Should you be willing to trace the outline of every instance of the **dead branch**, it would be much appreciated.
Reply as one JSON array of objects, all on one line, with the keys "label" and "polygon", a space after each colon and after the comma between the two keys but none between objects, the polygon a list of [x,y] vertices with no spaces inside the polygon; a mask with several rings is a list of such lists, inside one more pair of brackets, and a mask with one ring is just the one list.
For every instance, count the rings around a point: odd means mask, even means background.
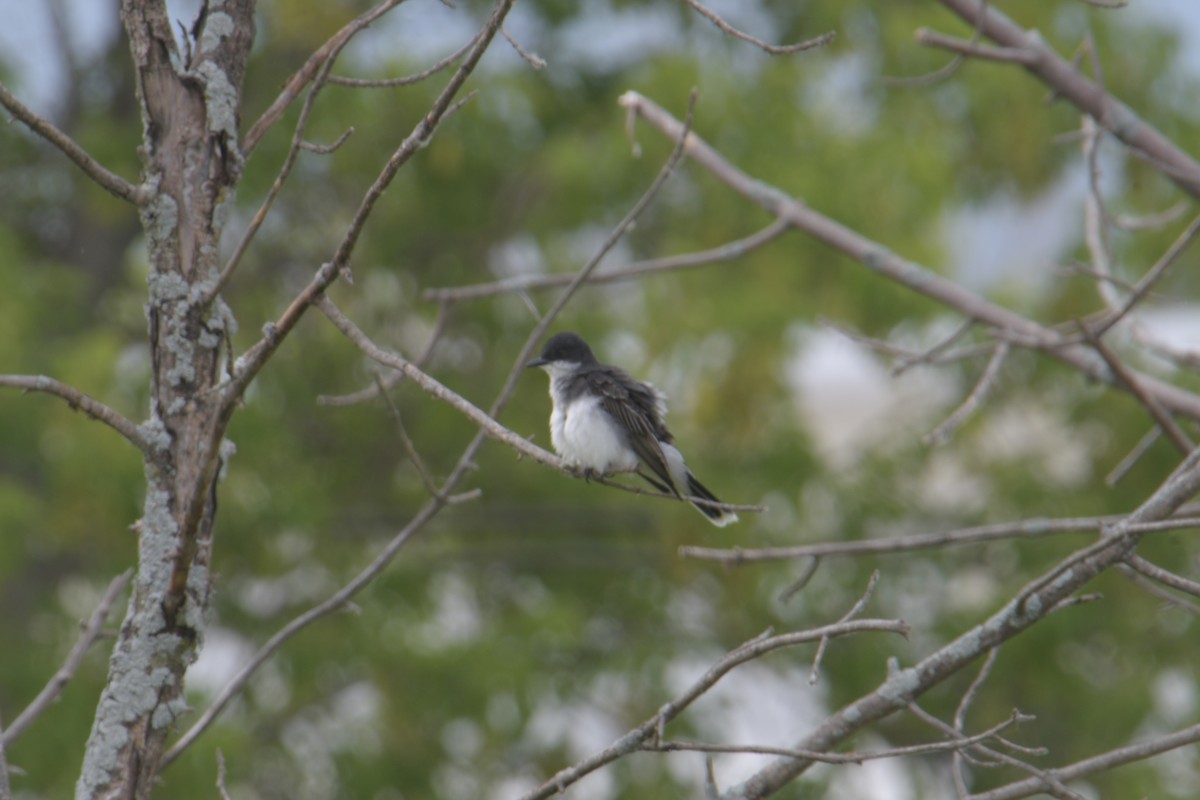
[{"label": "dead branch", "polygon": [[[293,301],[276,322],[268,324],[262,339],[235,361],[233,378],[229,382],[224,395],[224,414],[228,415],[242,396],[246,388],[298,322],[308,308],[348,267],[359,237],[376,204],[398,172],[419,149],[429,142],[441,120],[452,110],[455,97],[491,42],[515,0],[496,0],[492,14],[474,48],[443,89],[430,109],[395,151],[364,196],[331,260],[319,269],[310,283]],[[399,0],[388,0],[373,11],[389,8]]]},{"label": "dead branch", "polygon": [[[1089,377],[1107,384],[1117,384],[1115,376],[1091,350],[1059,333],[987,300],[929,269],[894,254],[884,246],[823,215],[777,188],[742,172],[696,135],[690,132],[686,140],[687,155],[738,193],[818,240],[852,257],[874,272],[994,328],[998,336],[1026,347],[1038,348]],[[1200,397],[1171,384],[1140,373],[1133,373],[1142,387],[1165,407],[1200,420]],[[636,92],[626,92],[620,100],[622,106],[644,118],[668,137],[677,138],[681,129],[680,123],[661,107]],[[1196,186],[1200,187],[1200,170],[1199,166]]]},{"label": "dead branch", "polygon": [[243,139],[241,145],[241,152],[248,156],[266,133],[282,116],[285,111],[329,59],[331,54],[342,49],[351,38],[400,4],[404,0],[384,0],[346,25],[309,56],[304,65],[287,80],[281,93],[253,125]]},{"label": "dead branch", "polygon": [[[1200,724],[1173,733],[1149,739],[1134,745],[1115,749],[1102,754],[1054,769],[1054,774],[1061,781],[1074,780],[1148,758],[1195,743],[1200,741]],[[996,789],[973,795],[969,800],[1015,800],[1035,795],[1045,790],[1043,779],[1038,776],[1021,780]]]},{"label": "dead branch", "polygon": [[684,2],[700,15],[707,19],[725,34],[749,43],[771,55],[790,54],[822,46],[831,41],[835,37],[835,33],[831,31],[808,40],[789,45],[772,45],[735,28],[718,15],[695,0],[684,0]]},{"label": "dead branch", "polygon": [[1144,154],[1154,165],[1183,190],[1194,197],[1200,197],[1200,164],[1125,104],[1105,91],[1047,45],[1037,31],[1023,29],[985,0],[941,0],[942,4],[968,23],[979,28],[984,36],[1004,47],[1032,52],[1036,58],[1023,66],[1055,92],[1095,119],[1136,153]]},{"label": "dead branch", "polygon": [[39,716],[56,701],[76,672],[88,650],[99,635],[111,609],[132,578],[132,570],[128,570],[112,580],[82,631],[63,664],[47,684],[4,732],[0,740],[0,746],[6,746],[13,741]]},{"label": "dead branch", "polygon": [[24,124],[32,131],[60,150],[97,184],[116,197],[139,206],[149,198],[148,192],[142,187],[132,183],[106,168],[64,132],[20,102],[4,84],[0,82],[0,103],[18,120]]},{"label": "dead branch", "polygon": [[[790,225],[780,220],[775,220],[765,228],[747,237],[707,250],[634,262],[624,266],[593,272],[586,285],[599,285],[638,278],[646,275],[685,269],[721,262],[733,261],[774,240],[789,229]],[[538,276],[524,275],[493,282],[460,287],[426,289],[422,295],[424,299],[445,302],[455,302],[489,297],[501,294],[553,288],[570,284],[575,279],[575,273]]]},{"label": "dead branch", "polygon": [[597,753],[557,773],[537,789],[522,796],[521,800],[543,800],[558,793],[592,772],[630,753],[641,750],[644,743],[662,740],[661,730],[671,721],[707,692],[723,677],[738,666],[775,650],[832,637],[867,631],[891,632],[907,636],[908,626],[900,620],[859,620],[839,623],[810,630],[772,636],[767,633],[751,639],[728,653],[708,670],[685,691],[661,708],[659,712]]},{"label": "dead branch", "polygon": [[949,441],[959,427],[969,419],[982,404],[994,385],[1002,364],[1009,353],[1009,344],[1002,341],[995,345],[993,353],[975,387],[959,407],[932,431],[923,437],[923,442],[928,445],[942,445]]},{"label": "dead branch", "polygon": [[144,453],[150,453],[155,447],[140,427],[115,410],[73,387],[46,376],[14,375],[0,375],[0,386],[16,388],[29,392],[42,392],[56,396],[66,401],[71,409],[81,411],[92,419],[102,422],[119,433]]}]

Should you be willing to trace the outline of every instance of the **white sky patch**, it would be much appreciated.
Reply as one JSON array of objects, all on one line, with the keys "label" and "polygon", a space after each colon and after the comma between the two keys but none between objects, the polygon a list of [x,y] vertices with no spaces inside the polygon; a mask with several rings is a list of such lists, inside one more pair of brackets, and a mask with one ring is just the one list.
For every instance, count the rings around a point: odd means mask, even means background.
[{"label": "white sky patch", "polygon": [[[731,744],[756,744],[788,747],[827,715],[822,686],[809,686],[807,668],[776,671],[758,663],[749,663],[728,674],[712,689],[688,709],[687,714],[706,739]],[[667,681],[673,696],[681,693],[707,671],[722,654],[712,653],[710,657],[691,655],[675,659],[667,666]],[[751,754],[716,755],[716,772],[723,787],[745,780],[773,757]],[[700,786],[703,771],[693,753],[667,759],[668,768],[677,779]]]},{"label": "white sky patch", "polygon": [[211,696],[223,689],[236,674],[252,657],[255,651],[254,645],[248,640],[229,629],[218,626],[212,626],[204,633],[204,644],[197,659],[189,668],[186,675],[186,684],[189,689],[199,691]]},{"label": "white sky patch", "polygon": [[957,381],[942,370],[912,369],[894,378],[879,359],[838,332],[795,326],[787,333],[793,349],[783,367],[785,381],[792,391],[800,420],[812,438],[821,456],[835,469],[846,469],[872,450],[898,435],[917,435],[917,427],[929,424],[935,411],[954,401]]},{"label": "white sky patch", "polygon": [[1086,177],[1082,165],[1074,163],[1039,195],[1029,200],[1018,199],[1003,189],[981,204],[960,207],[947,212],[943,219],[943,238],[954,277],[967,288],[981,293],[1001,285],[1009,289],[1018,288],[1032,297],[1043,292],[1049,282],[1058,278],[1054,265],[1060,263],[1079,240],[1081,233],[1081,205],[1086,192]]}]

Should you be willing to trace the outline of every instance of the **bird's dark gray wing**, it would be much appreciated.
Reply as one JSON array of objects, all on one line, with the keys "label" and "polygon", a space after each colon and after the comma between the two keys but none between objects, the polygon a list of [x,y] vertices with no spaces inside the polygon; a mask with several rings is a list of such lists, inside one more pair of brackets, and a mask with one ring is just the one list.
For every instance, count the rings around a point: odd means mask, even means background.
[{"label": "bird's dark gray wing", "polygon": [[586,378],[591,390],[602,399],[602,406],[627,432],[630,445],[643,463],[677,494],[660,442],[670,443],[673,438],[660,417],[658,410],[658,397],[652,388],[634,379],[616,368],[609,367],[587,371]]}]

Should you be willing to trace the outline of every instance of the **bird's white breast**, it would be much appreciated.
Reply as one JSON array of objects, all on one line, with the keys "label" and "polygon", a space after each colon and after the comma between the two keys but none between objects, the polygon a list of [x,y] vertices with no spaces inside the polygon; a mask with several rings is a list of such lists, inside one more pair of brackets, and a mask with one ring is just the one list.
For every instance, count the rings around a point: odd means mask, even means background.
[{"label": "bird's white breast", "polygon": [[587,395],[576,398],[568,403],[552,380],[550,389],[554,405],[550,422],[552,444],[559,455],[572,465],[606,474],[634,470],[638,467],[638,458],[627,442],[624,433],[601,406],[601,398]]}]

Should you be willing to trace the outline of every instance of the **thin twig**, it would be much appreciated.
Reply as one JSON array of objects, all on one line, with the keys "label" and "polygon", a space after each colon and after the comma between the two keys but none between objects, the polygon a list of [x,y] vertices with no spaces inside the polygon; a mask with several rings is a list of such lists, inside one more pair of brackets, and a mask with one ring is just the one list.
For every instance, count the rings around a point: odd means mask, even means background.
[{"label": "thin twig", "polygon": [[12,796],[9,778],[9,767],[8,763],[4,736],[5,732],[1,719],[0,721],[0,800],[12,800]]},{"label": "thin twig", "polygon": [[1131,568],[1143,575],[1171,588],[1191,595],[1195,597],[1200,597],[1200,583],[1186,578],[1156,565],[1140,556],[1131,553],[1124,561]]},{"label": "thin twig", "polygon": [[[1152,738],[1054,769],[1054,774],[1062,781],[1076,780],[1090,775],[1149,758],[1156,755],[1185,747],[1200,741],[1200,724],[1171,733]],[[1034,795],[1041,791],[1041,777],[1032,777],[971,796],[971,800],[1016,800]]]},{"label": "thin twig", "polygon": [[291,173],[301,150],[306,149],[304,139],[310,117],[318,97],[326,84],[328,75],[335,61],[358,28],[340,40],[330,49],[317,69],[310,88],[301,109],[287,154],[269,190],[225,264],[217,279],[207,291],[205,302],[210,302],[220,294],[232,277],[249,246],[265,221]]},{"label": "thin twig", "polygon": [[281,93],[271,105],[251,127],[241,143],[241,152],[248,156],[266,133],[282,116],[286,109],[314,78],[333,52],[340,51],[351,38],[405,0],[384,0],[347,24],[308,57],[304,65],[287,80]]},{"label": "thin twig", "polygon": [[303,140],[299,144],[300,148],[316,154],[327,155],[333,153],[343,145],[356,130],[352,127],[348,127],[335,141],[327,145],[320,145]]},{"label": "thin twig", "polygon": [[216,748],[216,756],[218,767],[216,783],[221,800],[231,800],[225,784],[226,780],[226,763],[221,748]]},{"label": "thin twig", "polygon": [[923,45],[947,50],[956,54],[960,57],[968,57],[977,59],[1026,65],[1034,63],[1037,58],[1036,53],[1020,48],[997,47],[978,43],[977,39],[965,40],[950,36],[925,28],[919,28],[915,33],[916,42]]},{"label": "thin twig", "polygon": [[1110,487],[1115,486],[1142,457],[1162,435],[1162,428],[1156,425],[1147,431],[1134,447],[1105,478],[1105,484]]},{"label": "thin twig", "polygon": [[800,574],[779,593],[779,602],[785,603],[806,586],[814,575],[819,567],[821,561],[820,557],[812,557],[806,564]]},{"label": "thin twig", "polygon": [[[881,573],[877,569],[872,572],[864,592],[846,614],[838,620],[839,623],[851,620],[863,609],[873,593]],[[808,681],[810,685],[815,685],[819,678],[820,666],[829,640],[827,636],[820,641],[814,658]]]},{"label": "thin twig", "polygon": [[[948,63],[928,74],[910,77],[897,77],[884,75],[882,79],[885,85],[907,88],[913,88],[930,86],[947,79],[956,73],[966,61],[966,55],[957,52]],[[982,37],[982,29],[977,25],[974,30],[970,41],[972,45],[978,44]]]},{"label": "thin twig", "polygon": [[[653,274],[691,268],[715,263],[735,260],[772,241],[790,229],[787,223],[777,219],[765,228],[745,238],[732,241],[712,249],[674,256],[643,260],[612,269],[597,270],[588,281],[588,285],[598,285],[627,280]],[[446,302],[470,300],[503,294],[553,288],[568,285],[575,279],[575,273],[548,275],[523,275],[487,283],[458,287],[426,289],[422,295],[424,299]]]},{"label": "thin twig", "polygon": [[1154,284],[1158,282],[1192,242],[1200,232],[1200,216],[1197,216],[1173,242],[1163,254],[1138,282],[1129,297],[1109,314],[1093,331],[1094,335],[1101,336],[1132,311],[1135,305],[1144,299]]},{"label": "thin twig", "polygon": [[1037,58],[1023,67],[1060,96],[1097,120],[1100,124],[1130,147],[1135,156],[1146,158],[1190,195],[1200,198],[1200,163],[1125,104],[1106,92],[1050,47],[1037,32],[1022,27],[984,0],[940,0],[942,4],[969,24],[980,29],[985,37],[1004,47],[1026,49],[1036,52]]},{"label": "thin twig", "polygon": [[[687,156],[723,183],[772,214],[827,245],[852,257],[869,270],[946,306],[993,329],[992,335],[1026,347],[1037,348],[1089,377],[1112,384],[1115,378],[1090,349],[1063,333],[1041,325],[1007,308],[994,303],[929,269],[897,255],[881,244],[820,213],[802,201],[771,185],[740,170],[695,134],[691,132],[686,139]],[[1200,420],[1200,397],[1168,382],[1137,372],[1138,383],[1172,411]],[[624,108],[646,120],[668,137],[677,138],[680,132],[680,123],[664,109],[638,93],[629,91],[619,101]],[[1197,166],[1197,187],[1200,192],[1200,170]],[[968,0],[941,0],[946,4]]]},{"label": "thin twig", "polygon": [[[429,338],[421,352],[412,362],[417,368],[424,369],[446,329],[450,316],[451,304],[443,301],[439,306],[438,314]],[[318,404],[332,406],[346,406],[358,404],[375,398],[378,394],[378,385],[373,382],[369,386],[356,392],[344,395],[320,395],[317,399]],[[404,379],[404,372],[392,370],[386,375],[379,378],[384,388],[389,389]]]},{"label": "thin twig", "polygon": [[1124,563],[1117,567],[1119,573],[1131,582],[1162,601],[1169,606],[1186,612],[1200,618],[1200,604],[1194,603],[1178,596],[1152,581],[1139,574]]},{"label": "thin twig", "polygon": [[917,365],[932,363],[947,350],[974,327],[976,321],[968,318],[962,321],[952,333],[923,352],[901,359],[891,369],[893,376],[897,376]]},{"label": "thin twig", "polygon": [[422,81],[449,67],[460,59],[475,45],[481,33],[477,33],[459,49],[422,71],[412,75],[394,78],[372,79],[351,78],[342,76],[332,75],[328,78],[329,83],[355,88],[391,88],[412,85]]},{"label": "thin twig", "polygon": [[75,388],[47,376],[15,375],[0,375],[0,387],[8,387],[54,395],[64,400],[74,410],[81,411],[89,417],[109,426],[145,453],[151,452],[153,446],[142,430],[130,420],[110,407]]},{"label": "thin twig", "polygon": [[718,15],[695,0],[683,0],[688,6],[707,19],[725,34],[749,43],[771,55],[790,54],[822,46],[831,41],[835,36],[835,32],[831,31],[816,37],[792,45],[772,45],[735,28]]},{"label": "thin twig", "polygon": [[19,101],[4,84],[0,81],[0,103],[17,119],[23,123],[32,131],[60,150],[95,182],[111,194],[136,205],[140,205],[149,199],[149,194],[143,186],[133,184],[102,165],[82,147],[64,132]]},{"label": "thin twig", "polygon": [[[953,718],[953,728],[959,735],[963,735],[966,714],[982,686],[990,674],[999,654],[999,648],[994,648],[989,651],[984,663],[969,687],[960,700]],[[961,749],[955,751],[952,757],[954,782],[960,797],[967,794],[962,753]]]},{"label": "thin twig", "polygon": [[522,796],[520,800],[543,800],[561,792],[590,773],[628,754],[641,750],[645,743],[662,740],[661,732],[665,725],[675,718],[731,671],[742,664],[779,649],[820,640],[825,637],[838,636],[867,631],[889,632],[907,636],[908,626],[900,620],[867,619],[834,624],[814,629],[772,636],[761,635],[749,640],[722,657],[688,688],[640,725],[619,738],[606,748],[557,773],[538,788]]},{"label": "thin twig", "polygon": [[506,28],[502,27],[500,32],[503,36],[521,58],[531,65],[536,70],[543,69],[546,65],[546,61],[536,54],[525,50],[519,42],[508,32]]},{"label": "thin twig", "polygon": [[1075,518],[1051,519],[1039,518],[960,529],[944,532],[851,541],[822,542],[806,545],[770,548],[733,548],[725,549],[685,546],[679,548],[679,556],[719,562],[733,566],[763,561],[789,560],[803,558],[892,554],[957,545],[1018,538],[1036,538],[1059,534],[1096,531],[1119,520],[1119,515]]},{"label": "thin twig", "polygon": [[[1037,777],[1042,783],[1042,790],[1065,800],[1084,800],[1086,799],[1066,787],[1056,774],[1038,768],[1027,762],[978,743],[969,747],[994,762],[1000,762],[1017,768]],[[911,713],[936,728],[951,736],[960,736],[952,726],[925,711],[913,701],[908,707]],[[1044,750],[1033,751],[1042,755],[1046,754]],[[1021,719],[1033,719],[1024,715],[1020,715]],[[958,750],[963,756],[967,755],[966,751]],[[988,766],[994,766],[994,764],[984,764]]]},{"label": "thin twig", "polygon": [[[223,401],[227,414],[239,402],[246,388],[296,325],[313,302],[347,269],[360,236],[377,203],[400,170],[418,150],[428,144],[442,119],[458,107],[454,99],[490,44],[515,0],[496,0],[492,13],[473,49],[445,86],[431,107],[392,155],[365,194],[331,260],[319,268],[307,287],[297,296],[279,318],[265,327],[264,336],[235,362],[232,379],[228,382]],[[386,0],[384,6],[399,0]]]},{"label": "thin twig", "polygon": [[[513,448],[520,454],[571,477],[580,478],[584,476],[556,456],[502,425],[491,416],[399,355],[382,349],[372,341],[326,296],[322,296],[314,303],[338,329],[369,358],[385,366],[400,371],[428,394],[450,405],[474,423],[484,435],[497,440]],[[677,501],[681,499],[725,510],[744,511],[764,511],[763,506],[721,503],[695,497],[680,497],[647,490],[606,478],[592,478],[594,482],[633,493]]]},{"label": "thin twig", "polygon": [[939,446],[945,444],[982,404],[994,385],[1002,365],[1009,352],[1009,343],[1001,341],[996,343],[993,353],[976,385],[960,406],[932,431],[923,437],[923,441],[926,445]]},{"label": "thin twig", "polygon": [[1179,451],[1185,455],[1192,452],[1194,446],[1190,439],[1156,398],[1142,387],[1140,381],[1116,356],[1101,339],[1095,336],[1081,320],[1078,324],[1080,330],[1092,346],[1118,378],[1135,398],[1139,400],[1151,416]]},{"label": "thin twig", "polygon": [[128,570],[112,580],[62,665],[42,690],[3,733],[2,742],[7,745],[13,741],[60,696],[82,662],[89,648],[99,635],[112,607],[131,579],[133,570]]},{"label": "thin twig", "polygon": [[397,431],[403,446],[427,491],[432,495],[436,495],[439,491],[435,483],[425,467],[424,463],[417,450],[403,423],[399,410],[376,374],[375,381],[379,394],[383,397],[391,412],[396,424]]},{"label": "thin twig", "polygon": [[996,738],[1001,732],[1027,719],[1015,712],[1010,718],[982,732],[968,736],[963,735],[947,741],[905,746],[878,751],[860,752],[855,751],[835,753],[756,745],[725,745],[686,741],[664,741],[643,745],[642,750],[659,752],[745,753],[771,755],[810,760],[835,765],[864,763],[868,761],[957,751]]}]

